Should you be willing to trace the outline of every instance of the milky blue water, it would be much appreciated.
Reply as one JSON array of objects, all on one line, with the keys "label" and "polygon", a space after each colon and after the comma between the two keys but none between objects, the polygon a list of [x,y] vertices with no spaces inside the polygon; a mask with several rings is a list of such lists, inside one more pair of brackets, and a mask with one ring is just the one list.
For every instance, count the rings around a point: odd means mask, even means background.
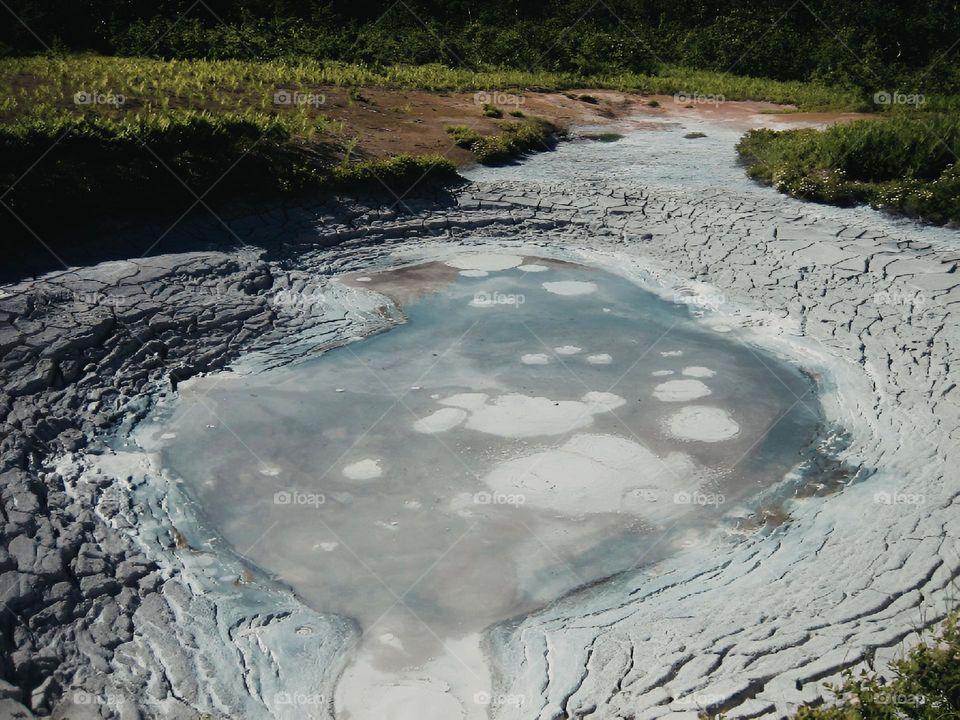
[{"label": "milky blue water", "polygon": [[[540,273],[511,268],[473,278],[441,263],[347,280],[354,285],[387,292],[404,301],[405,324],[296,364],[247,376],[215,375],[191,383],[156,433],[166,471],[182,479],[205,514],[205,521],[246,558],[291,586],[313,608],[354,618],[365,632],[389,638],[376,660],[387,668],[429,659],[445,638],[460,637],[541,605],[580,585],[659,559],[711,528],[740,501],[783,476],[815,433],[819,415],[811,382],[796,369],[700,324],[685,305],[664,301],[617,276],[578,265],[526,258]],[[702,431],[695,417],[680,428],[672,421],[683,408],[710,408],[723,413],[740,431],[710,443],[677,436]],[[691,386],[709,394],[685,400]]]}]

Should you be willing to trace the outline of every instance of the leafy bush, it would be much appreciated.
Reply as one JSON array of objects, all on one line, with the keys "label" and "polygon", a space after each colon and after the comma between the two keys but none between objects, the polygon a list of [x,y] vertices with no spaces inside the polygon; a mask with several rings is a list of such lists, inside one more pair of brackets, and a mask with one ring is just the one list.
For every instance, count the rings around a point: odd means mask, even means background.
[{"label": "leafy bush", "polygon": [[[201,194],[216,183],[217,190],[270,188],[278,178],[299,182],[303,174],[285,147],[291,136],[289,128],[280,120],[264,116],[183,112],[161,116],[140,116],[119,120],[94,116],[28,120],[0,127],[0,185],[10,189],[4,201],[31,224],[44,221],[53,197],[62,213],[81,212],[96,213],[124,207],[137,208],[151,207],[159,196],[174,200],[190,197],[190,192]],[[23,173],[41,156],[45,154],[43,172]],[[224,178],[223,173],[233,165],[236,169]]]},{"label": "leafy bush", "polygon": [[[206,203],[241,197],[259,198],[313,187],[365,183],[374,188],[422,180],[426,176],[446,180],[456,175],[453,164],[437,156],[414,157],[403,155],[377,161],[335,164],[315,147],[297,138],[298,121],[276,116],[178,111],[162,115],[138,115],[116,119],[91,115],[78,118],[66,116],[0,126],[0,187],[8,189],[3,202],[26,224],[37,231],[58,226],[77,216],[90,218],[109,213],[158,210],[161,205],[189,208],[199,196]],[[43,172],[26,172],[38,157],[43,157]],[[14,220],[2,212],[4,223]]]},{"label": "leafy bush", "polygon": [[780,131],[762,129],[749,131],[738,144],[738,151],[747,165],[750,176],[769,183],[782,192],[810,200],[835,204],[868,203],[873,206],[939,223],[960,221],[960,167],[952,148],[960,148],[960,120],[957,116],[926,113],[921,116],[896,116],[837,125],[824,130],[807,129]]},{"label": "leafy bush", "polygon": [[960,617],[955,614],[948,617],[939,633],[891,664],[892,677],[885,679],[877,674],[865,671],[855,676],[848,671],[841,686],[833,689],[837,696],[837,703],[817,708],[802,707],[796,715],[797,720],[954,720],[960,716]]},{"label": "leafy bush", "polygon": [[448,159],[440,155],[413,156],[402,154],[387,159],[354,163],[341,163],[333,167],[332,175],[335,183],[341,185],[361,184],[376,189],[378,182],[389,187],[401,186],[405,188],[411,184],[429,178],[435,180],[449,179],[457,176],[455,165]]},{"label": "leafy bush", "polygon": [[560,130],[551,123],[540,118],[531,118],[529,122],[521,122],[507,121],[499,123],[500,133],[486,136],[464,126],[449,126],[446,131],[456,145],[471,150],[478,161],[484,164],[500,164],[529,152],[548,149],[552,147]]}]

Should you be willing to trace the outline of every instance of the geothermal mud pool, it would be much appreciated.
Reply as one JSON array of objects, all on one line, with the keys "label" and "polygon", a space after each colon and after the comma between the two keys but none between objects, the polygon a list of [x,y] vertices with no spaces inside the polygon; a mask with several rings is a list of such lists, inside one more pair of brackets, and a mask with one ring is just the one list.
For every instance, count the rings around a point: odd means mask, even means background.
[{"label": "geothermal mud pool", "polygon": [[[165,418],[140,434],[142,444],[160,453],[165,472],[182,481],[208,523],[243,557],[291,588],[312,609],[353,619],[363,634],[337,687],[336,716],[347,719],[487,717],[489,703],[522,701],[495,697],[480,640],[487,627],[542,607],[573,589],[661,559],[717,525],[724,513],[786,475],[814,434],[818,420],[812,383],[796,369],[700,323],[688,304],[665,301],[622,278],[578,264],[503,254],[464,254],[447,260],[340,278],[340,282],[399,304],[406,321],[390,330],[291,365],[241,375],[214,374],[187,384]],[[298,298],[303,311],[326,312],[324,294]]]},{"label": "geothermal mud pool", "polygon": [[731,720],[784,720],[802,704],[822,702],[841,671],[885,664],[952,608],[960,565],[960,489],[954,469],[960,448],[959,255],[956,231],[891,220],[867,208],[830,208],[801,203],[747,181],[733,147],[745,124],[674,108],[667,122],[626,124],[617,143],[572,142],[513,167],[471,170],[465,185],[446,195],[414,198],[336,198],[325,204],[269,211],[173,231],[181,252],[77,268],[2,288],[0,343],[8,389],[0,444],[8,541],[0,598],[24,620],[9,636],[18,685],[0,705],[79,720],[120,717],[401,718],[692,720],[699,713],[724,711]]}]

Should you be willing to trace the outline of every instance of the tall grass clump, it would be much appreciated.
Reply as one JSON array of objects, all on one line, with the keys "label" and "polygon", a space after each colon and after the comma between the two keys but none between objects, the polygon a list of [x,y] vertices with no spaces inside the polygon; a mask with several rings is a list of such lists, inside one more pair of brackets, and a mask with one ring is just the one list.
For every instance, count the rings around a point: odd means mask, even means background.
[{"label": "tall grass clump", "polygon": [[750,176],[769,183],[782,192],[809,200],[834,204],[868,203],[873,206],[940,224],[960,221],[960,165],[956,154],[960,149],[960,117],[950,114],[897,115],[836,125],[824,130],[806,129],[779,131],[763,129],[749,131],[738,144],[738,152],[747,165]]},{"label": "tall grass clump", "polygon": [[557,126],[541,118],[530,118],[528,122],[503,121],[497,124],[501,132],[491,135],[483,135],[472,129],[465,126],[450,126],[445,130],[456,145],[470,150],[480,163],[488,165],[502,164],[529,152],[546,150],[553,147],[560,132]]}]

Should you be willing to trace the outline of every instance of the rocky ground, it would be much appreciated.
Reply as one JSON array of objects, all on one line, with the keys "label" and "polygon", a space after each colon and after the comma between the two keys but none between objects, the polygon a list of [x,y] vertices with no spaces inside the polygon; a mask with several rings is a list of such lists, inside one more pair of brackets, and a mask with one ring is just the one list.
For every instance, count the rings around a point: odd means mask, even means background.
[{"label": "rocky ground", "polygon": [[[912,227],[873,222],[863,212],[809,208],[767,192],[656,190],[617,175],[559,180],[512,179],[508,168],[497,182],[473,181],[449,197],[333,199],[323,207],[279,209],[228,222],[245,247],[116,261],[58,272],[0,290],[0,462],[3,521],[0,572],[0,717],[243,717],[284,714],[262,696],[268,681],[282,687],[286,665],[271,650],[273,628],[303,620],[289,598],[253,617],[225,613],[225,604],[182,571],[191,550],[173,525],[157,528],[152,547],[144,543],[125,472],[81,472],[71,458],[105,452],[104,439],[148,414],[152,402],[196,374],[221,369],[250,349],[282,359],[343,339],[354,321],[345,313],[305,312],[276,298],[310,293],[339,272],[385,263],[411,245],[494,244],[550,254],[562,251],[628,274],[650,272],[665,285],[715,288],[739,313],[723,320],[760,344],[787,349],[834,374],[823,378],[832,418],[852,435],[846,461],[870,470],[870,478],[827,496],[798,498],[785,509],[788,522],[738,541],[692,549],[670,565],[621,578],[601,592],[592,588],[492,634],[490,646],[503,690],[525,700],[497,708],[502,718],[694,718],[699,709],[729,709],[731,717],[783,716],[799,703],[824,696],[820,681],[869,658],[885,659],[916,626],[940,618],[959,567],[960,484],[949,466],[960,445],[960,391],[957,387],[960,244],[926,242]],[[204,241],[224,229],[218,224],[189,230]],[[329,701],[315,708],[318,717],[330,717]],[[197,679],[225,678],[221,687]]]}]

